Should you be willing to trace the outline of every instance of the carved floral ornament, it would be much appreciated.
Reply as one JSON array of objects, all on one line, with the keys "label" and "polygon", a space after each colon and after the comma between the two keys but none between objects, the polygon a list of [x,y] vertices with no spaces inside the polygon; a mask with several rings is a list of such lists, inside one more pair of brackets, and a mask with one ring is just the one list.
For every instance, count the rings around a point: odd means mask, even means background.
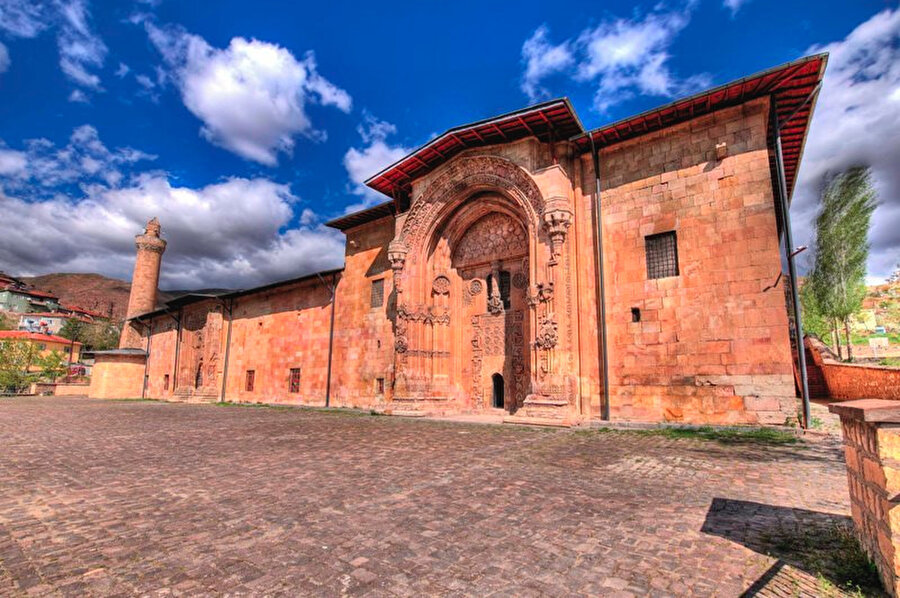
[{"label": "carved floral ornament", "polygon": [[432,287],[433,293],[437,295],[448,295],[450,291],[451,284],[449,278],[443,275],[439,275],[434,279]]},{"label": "carved floral ornament", "polygon": [[554,348],[558,342],[558,326],[551,312],[540,318],[539,324],[535,342],[535,346],[541,349],[548,350]]},{"label": "carved floral ornament", "polygon": [[398,271],[403,269],[408,251],[407,247],[400,239],[395,239],[390,242],[388,248],[388,259],[393,270]]},{"label": "carved floral ornament", "polygon": [[523,209],[528,222],[533,222],[544,213],[544,202],[538,186],[526,171],[508,160],[493,156],[474,156],[454,159],[446,168],[413,202],[399,238],[406,243],[406,247],[420,247],[426,234],[431,230],[447,202],[479,189],[489,189],[505,192]]}]

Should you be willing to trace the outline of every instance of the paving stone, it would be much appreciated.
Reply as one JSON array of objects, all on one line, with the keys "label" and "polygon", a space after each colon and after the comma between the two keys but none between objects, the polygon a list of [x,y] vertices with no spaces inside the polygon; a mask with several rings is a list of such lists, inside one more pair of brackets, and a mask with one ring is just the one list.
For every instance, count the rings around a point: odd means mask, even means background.
[{"label": "paving stone", "polygon": [[848,522],[849,500],[839,439],[826,436],[811,444],[785,446],[727,444],[630,432],[548,430],[264,408],[44,398],[0,401],[0,595],[59,596],[159,595],[308,596],[364,595],[371,596],[612,596],[736,596],[752,587],[757,596],[777,596],[788,587],[813,596],[820,587],[815,571],[804,569],[784,551],[782,534],[798,528],[820,529]]}]

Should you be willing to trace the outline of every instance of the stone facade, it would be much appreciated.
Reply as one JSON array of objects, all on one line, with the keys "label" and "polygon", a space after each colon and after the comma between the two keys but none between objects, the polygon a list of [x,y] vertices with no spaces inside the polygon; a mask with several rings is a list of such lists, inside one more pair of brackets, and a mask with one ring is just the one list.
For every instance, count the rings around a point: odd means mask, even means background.
[{"label": "stone facade", "polygon": [[[608,410],[612,419],[701,423],[782,423],[797,416],[787,313],[782,289],[768,290],[780,273],[779,233],[769,141],[772,109],[768,95],[693,117],[599,150],[597,174],[593,155],[573,142],[535,134],[463,150],[409,180],[393,201],[330,223],[347,235],[345,266],[340,270],[216,297],[184,297],[155,312],[135,314],[122,345],[148,350],[146,396],[174,400],[215,400],[339,405],[375,409],[389,413],[497,413],[516,421],[572,423],[600,418],[604,412],[603,359],[609,374]],[[135,277],[154,282],[163,246],[147,246],[148,231],[139,238]],[[668,234],[672,272],[651,276],[650,240],[660,233]],[[600,330],[598,256],[602,252],[605,276],[606,356]],[[132,293],[152,293],[146,284],[135,285]],[[598,217],[602,224],[602,248],[597,233]]]}]

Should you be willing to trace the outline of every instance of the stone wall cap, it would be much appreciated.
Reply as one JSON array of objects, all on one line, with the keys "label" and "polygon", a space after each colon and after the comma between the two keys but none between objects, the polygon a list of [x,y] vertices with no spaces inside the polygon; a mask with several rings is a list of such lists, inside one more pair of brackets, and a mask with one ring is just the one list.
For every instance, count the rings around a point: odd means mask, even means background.
[{"label": "stone wall cap", "polygon": [[838,415],[843,419],[848,419],[865,422],[878,423],[900,423],[900,401],[881,399],[861,399],[829,404],[829,411]]}]

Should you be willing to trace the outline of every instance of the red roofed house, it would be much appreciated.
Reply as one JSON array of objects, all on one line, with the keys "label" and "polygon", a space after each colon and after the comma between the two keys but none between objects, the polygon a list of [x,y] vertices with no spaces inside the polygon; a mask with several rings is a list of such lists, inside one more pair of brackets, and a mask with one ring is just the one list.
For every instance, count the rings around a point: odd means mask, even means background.
[{"label": "red roofed house", "polygon": [[[63,355],[67,362],[75,363],[79,361],[81,352],[82,343],[78,342],[73,342],[68,339],[58,336],[50,334],[43,334],[25,331],[0,331],[0,341],[20,341],[35,344],[40,352],[40,356],[44,357],[56,351]],[[31,369],[36,372],[39,368],[35,365]],[[71,358],[68,354],[72,352]]]}]

